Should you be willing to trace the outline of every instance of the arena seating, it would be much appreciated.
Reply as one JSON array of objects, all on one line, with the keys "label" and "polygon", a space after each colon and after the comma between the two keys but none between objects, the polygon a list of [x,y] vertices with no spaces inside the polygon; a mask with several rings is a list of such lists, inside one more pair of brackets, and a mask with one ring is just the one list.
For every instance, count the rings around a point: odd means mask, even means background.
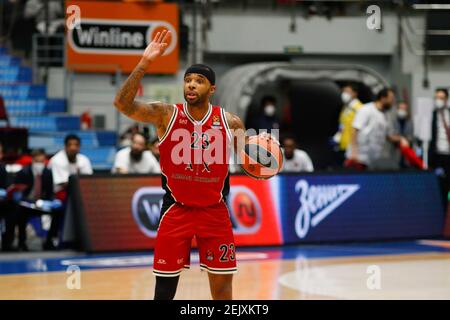
[{"label": "arena seating", "polygon": [[0,94],[3,98],[11,126],[29,128],[29,148],[44,148],[50,156],[64,147],[64,138],[69,132],[79,135],[82,141],[82,153],[88,156],[91,160],[95,170],[109,170],[112,166],[116,149],[117,135],[112,131],[101,131],[95,130],[81,131],[80,116],[67,114],[66,101],[62,99],[47,98],[47,85],[38,85],[32,84],[32,68],[22,66],[20,58],[10,56],[5,48],[0,48]]}]

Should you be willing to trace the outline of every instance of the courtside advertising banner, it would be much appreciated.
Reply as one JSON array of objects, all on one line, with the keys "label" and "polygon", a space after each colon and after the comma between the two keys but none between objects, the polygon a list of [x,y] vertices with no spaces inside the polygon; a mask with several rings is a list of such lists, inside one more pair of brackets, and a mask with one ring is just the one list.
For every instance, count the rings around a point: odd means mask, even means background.
[{"label": "courtside advertising banner", "polygon": [[83,237],[88,237],[82,243],[89,243],[90,248],[84,248],[91,251],[132,250],[154,248],[156,233],[159,223],[160,209],[164,192],[161,186],[161,178],[156,176],[149,177],[135,176],[108,177],[104,176],[93,176],[91,177],[82,177],[78,179],[80,195],[79,201],[81,205],[76,209],[77,214],[82,214],[85,225]]},{"label": "courtside advertising banner", "polygon": [[450,238],[450,196],[449,199],[447,206],[446,212],[446,221],[444,231],[444,235],[446,238]]},{"label": "courtside advertising banner", "polygon": [[139,61],[145,49],[158,32],[166,29],[172,32],[171,41],[163,56],[152,64],[147,72],[159,74],[173,74],[178,71],[179,53],[179,21],[178,6],[174,4],[145,2],[119,2],[97,1],[66,1],[67,59],[67,67],[75,71],[98,72],[114,72],[118,70],[127,73],[131,72]]},{"label": "courtside advertising banner", "polygon": [[234,232],[236,245],[250,246],[255,245],[281,245],[283,242],[281,231],[281,226],[277,207],[278,203],[277,199],[278,191],[277,182],[279,178],[275,177],[269,180],[256,180],[247,176],[232,176],[230,179],[230,193],[227,200]]},{"label": "courtside advertising banner", "polygon": [[441,236],[443,231],[444,213],[441,202],[437,178],[434,174],[426,172],[415,172],[411,173],[381,173],[334,175],[292,175],[282,176],[280,180],[280,206],[283,229],[284,243],[314,242],[321,241],[348,241],[393,239]]},{"label": "courtside advertising banner", "polygon": [[[85,226],[81,237],[85,237],[83,243],[87,243],[88,247],[83,249],[93,251],[153,249],[159,223],[164,191],[161,187],[161,176],[82,176],[73,180],[78,185],[80,197],[76,200],[74,213],[81,216]],[[231,180],[230,193],[227,200],[235,237],[236,245],[282,245],[281,227],[273,195],[277,193],[272,190],[273,182],[256,180],[245,176],[233,176]]]},{"label": "courtside advertising banner", "polygon": [[[408,173],[331,174],[279,175],[269,180],[256,180],[244,175],[230,176],[230,191],[227,201],[237,246],[255,246],[328,241],[364,241],[443,236],[444,216],[437,177],[430,172],[412,172]],[[83,224],[83,231],[78,231],[86,250],[99,251],[153,249],[160,218],[160,210],[164,194],[159,176],[101,176],[82,176],[74,179],[79,196],[73,203],[73,212]]]}]

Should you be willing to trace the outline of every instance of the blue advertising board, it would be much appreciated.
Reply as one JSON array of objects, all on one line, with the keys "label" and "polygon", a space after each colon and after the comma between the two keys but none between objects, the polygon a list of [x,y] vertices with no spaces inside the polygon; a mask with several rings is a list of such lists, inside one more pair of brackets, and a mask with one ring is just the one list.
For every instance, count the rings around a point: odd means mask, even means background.
[{"label": "blue advertising board", "polygon": [[[268,180],[260,181],[244,175],[232,176],[230,180],[231,188],[228,203],[234,230],[236,243],[240,246],[275,245],[315,242],[362,241],[442,237],[445,217],[437,176],[430,172],[321,173],[317,172],[309,174],[280,174]],[[82,248],[89,251],[138,250],[153,248],[158,224],[160,201],[163,196],[159,176],[150,177],[145,175],[129,176],[94,175],[77,177],[72,175],[70,182],[72,196],[64,227],[64,242],[82,243]]]},{"label": "blue advertising board", "polygon": [[284,243],[290,243],[324,241],[348,241],[411,238],[441,236],[443,231],[444,221],[444,216],[437,178],[434,174],[427,172],[414,172],[397,173],[339,174],[283,175],[278,176],[279,196],[279,206]]}]

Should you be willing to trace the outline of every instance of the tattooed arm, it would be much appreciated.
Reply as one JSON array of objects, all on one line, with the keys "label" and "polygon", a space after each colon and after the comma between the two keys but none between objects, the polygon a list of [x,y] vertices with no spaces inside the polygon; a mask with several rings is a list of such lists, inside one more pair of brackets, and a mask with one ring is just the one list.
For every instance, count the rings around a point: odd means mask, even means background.
[{"label": "tattooed arm", "polygon": [[165,29],[162,33],[158,32],[154,39],[145,50],[142,58],[136,67],[122,86],[116,95],[114,102],[115,107],[125,115],[134,120],[141,122],[146,122],[155,124],[157,126],[158,130],[164,132],[165,123],[167,123],[173,112],[173,107],[172,105],[159,102],[146,103],[135,100],[135,98],[139,85],[149,66],[154,60],[163,54],[168,45],[168,42],[170,38],[170,30],[168,33]]}]

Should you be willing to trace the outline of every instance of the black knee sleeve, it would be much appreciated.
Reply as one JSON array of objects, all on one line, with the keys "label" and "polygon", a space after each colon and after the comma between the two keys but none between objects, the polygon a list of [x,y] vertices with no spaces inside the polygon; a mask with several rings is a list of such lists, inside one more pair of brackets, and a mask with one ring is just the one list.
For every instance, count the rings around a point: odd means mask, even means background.
[{"label": "black knee sleeve", "polygon": [[174,277],[164,277],[156,276],[156,282],[154,300],[173,300],[173,299],[175,295],[178,283],[179,277],[180,276]]}]

